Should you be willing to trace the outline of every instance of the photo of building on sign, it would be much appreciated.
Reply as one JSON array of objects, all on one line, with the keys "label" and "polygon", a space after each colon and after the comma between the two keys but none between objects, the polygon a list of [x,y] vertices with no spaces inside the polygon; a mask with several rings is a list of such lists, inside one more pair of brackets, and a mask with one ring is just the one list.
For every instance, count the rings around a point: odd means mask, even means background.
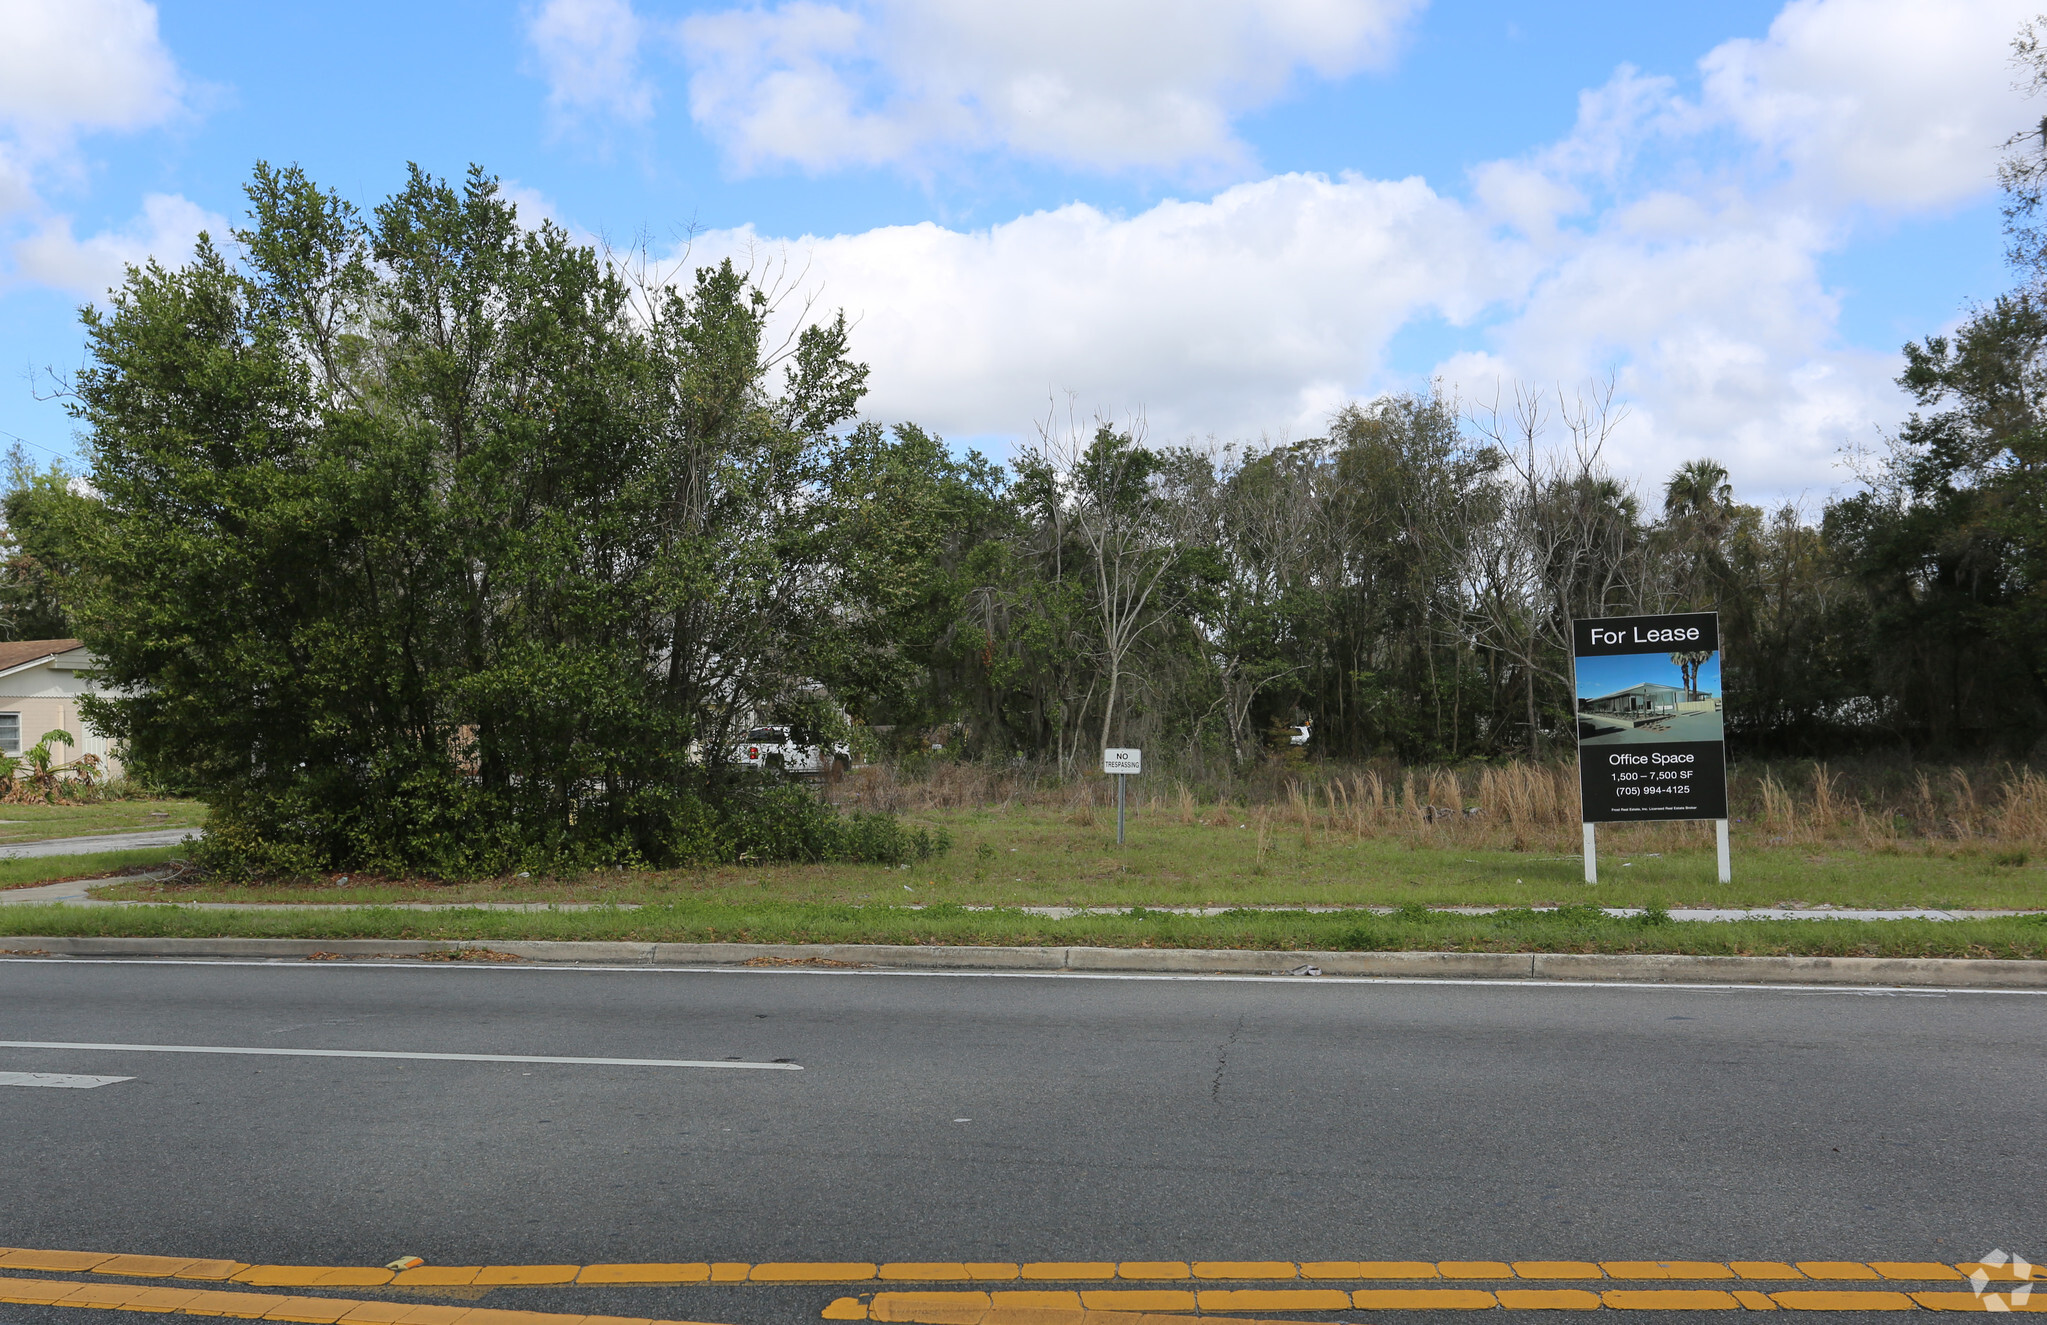
[{"label": "photo of building on sign", "polygon": [[1719,653],[1697,651],[1665,654],[1628,654],[1577,658],[1576,663],[1576,718],[1580,745],[1612,745],[1724,740]]}]

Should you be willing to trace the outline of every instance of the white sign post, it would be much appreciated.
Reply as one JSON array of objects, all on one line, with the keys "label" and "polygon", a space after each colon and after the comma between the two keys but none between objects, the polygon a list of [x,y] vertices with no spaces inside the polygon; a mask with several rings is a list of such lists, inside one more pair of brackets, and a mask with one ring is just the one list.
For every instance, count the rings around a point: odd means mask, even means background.
[{"label": "white sign post", "polygon": [[1130,748],[1105,748],[1103,752],[1103,770],[1105,774],[1117,776],[1117,839],[1119,846],[1125,843],[1125,781],[1130,776],[1141,774],[1142,754],[1140,749]]}]

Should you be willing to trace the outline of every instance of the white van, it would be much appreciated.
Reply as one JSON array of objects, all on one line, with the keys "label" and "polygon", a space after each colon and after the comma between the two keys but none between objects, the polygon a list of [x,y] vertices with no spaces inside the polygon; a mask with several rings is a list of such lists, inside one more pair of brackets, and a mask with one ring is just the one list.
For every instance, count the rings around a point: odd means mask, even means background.
[{"label": "white van", "polygon": [[743,767],[778,770],[794,776],[817,777],[844,773],[851,767],[850,748],[846,743],[824,743],[818,734],[806,728],[787,726],[759,726],[751,729],[733,749],[733,762]]}]

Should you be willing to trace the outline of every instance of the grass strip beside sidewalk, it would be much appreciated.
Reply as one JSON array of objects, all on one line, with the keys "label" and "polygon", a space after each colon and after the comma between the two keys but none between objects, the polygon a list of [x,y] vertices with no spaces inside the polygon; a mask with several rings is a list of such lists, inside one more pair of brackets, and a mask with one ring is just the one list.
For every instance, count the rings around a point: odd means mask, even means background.
[{"label": "grass strip beside sidewalk", "polygon": [[190,853],[181,845],[84,854],[52,855],[0,859],[0,890],[68,880],[93,879],[115,874],[127,869],[160,865]]},{"label": "grass strip beside sidewalk", "polygon": [[572,912],[406,911],[375,907],[336,911],[206,912],[166,906],[103,908],[25,905],[0,908],[0,948],[6,935],[441,940],[931,944],[1339,951],[1408,951],[1980,958],[2034,960],[2047,958],[2047,921],[2034,917],[1971,920],[1671,922],[1656,916],[1616,919],[1584,906],[1549,912],[1518,910],[1485,915],[1235,912],[1204,918],[1155,912],[1048,919],[1012,910],[976,911],[945,905],[924,908],[762,902],[749,905],[703,903]]}]

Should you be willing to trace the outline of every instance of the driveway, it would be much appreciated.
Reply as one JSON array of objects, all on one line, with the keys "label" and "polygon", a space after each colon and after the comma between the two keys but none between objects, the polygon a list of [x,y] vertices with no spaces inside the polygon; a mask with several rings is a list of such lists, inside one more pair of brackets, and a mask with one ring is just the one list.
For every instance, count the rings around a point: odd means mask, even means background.
[{"label": "driveway", "polygon": [[201,829],[172,828],[45,840],[0,847],[0,859],[8,859],[81,854],[96,854],[154,847],[173,846],[200,835]]}]

